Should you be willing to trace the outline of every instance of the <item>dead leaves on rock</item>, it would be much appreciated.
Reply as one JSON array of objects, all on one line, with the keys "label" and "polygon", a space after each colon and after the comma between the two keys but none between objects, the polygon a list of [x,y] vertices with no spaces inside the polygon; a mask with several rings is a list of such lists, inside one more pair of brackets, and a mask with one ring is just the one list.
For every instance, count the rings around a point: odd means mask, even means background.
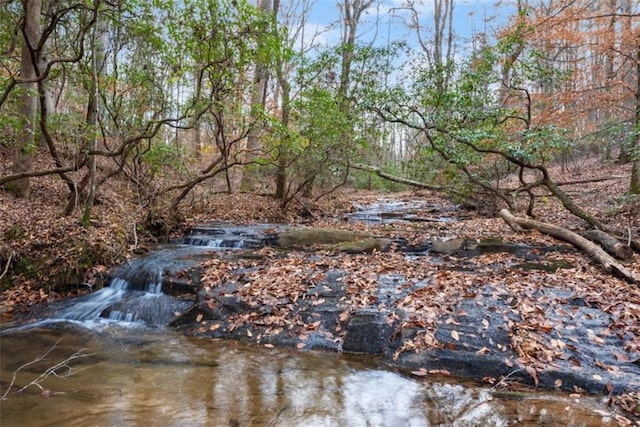
[{"label": "dead leaves on rock", "polygon": [[[215,287],[228,280],[237,281],[239,285],[235,295],[252,308],[252,312],[235,315],[231,320],[231,328],[252,325],[264,327],[267,334],[278,334],[287,329],[304,337],[305,331],[317,331],[319,325],[301,320],[297,302],[304,300],[316,308],[328,303],[320,291],[327,270],[343,271],[344,295],[339,303],[343,310],[334,334],[341,336],[350,313],[360,308],[367,307],[388,311],[391,324],[399,325],[399,329],[415,329],[418,333],[402,344],[397,353],[442,347],[453,348],[464,343],[467,336],[454,326],[465,326],[465,315],[451,316],[461,300],[479,300],[488,283],[494,291],[489,298],[506,303],[495,307],[502,307],[503,327],[510,331],[511,347],[517,354],[517,363],[528,368],[535,382],[535,372],[560,360],[581,363],[570,355],[577,343],[553,335],[554,328],[563,327],[569,334],[575,325],[554,324],[550,318],[571,318],[575,315],[565,305],[567,296],[603,310],[609,315],[611,322],[606,331],[595,331],[590,339],[594,345],[603,345],[604,333],[614,334],[624,339],[625,345],[617,357],[629,358],[628,354],[640,354],[640,290],[603,273],[585,257],[574,251],[538,255],[546,261],[557,259],[568,261],[571,267],[549,272],[535,269],[527,270],[520,268],[521,256],[505,252],[485,253],[473,258],[458,257],[454,254],[437,258],[430,256],[409,257],[399,252],[374,253],[369,255],[352,255],[327,252],[292,252],[284,254],[268,247],[259,251],[262,258],[230,261],[215,258],[206,264],[202,282],[205,287]],[[387,299],[380,296],[380,278],[385,275],[393,275],[398,278]],[[449,334],[449,342],[441,343],[436,337],[437,326],[443,321],[454,327]],[[502,344],[480,348],[479,354],[501,353],[507,350]],[[485,319],[481,325],[472,325],[486,331],[490,323]],[[493,233],[495,227],[485,227]]]},{"label": "dead leaves on rock", "polygon": [[620,408],[627,413],[635,416],[636,417],[640,417],[640,391],[635,391],[616,396],[612,396],[609,402],[610,405],[615,406]]}]

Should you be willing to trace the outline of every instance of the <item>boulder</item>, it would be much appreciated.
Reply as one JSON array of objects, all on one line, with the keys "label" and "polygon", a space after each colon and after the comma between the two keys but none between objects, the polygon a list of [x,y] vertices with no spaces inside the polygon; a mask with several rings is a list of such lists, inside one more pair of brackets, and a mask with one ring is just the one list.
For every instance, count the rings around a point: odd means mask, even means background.
[{"label": "boulder", "polygon": [[451,239],[435,239],[432,241],[431,252],[447,254],[460,251],[472,249],[476,249],[478,247],[478,243],[474,240],[459,238],[455,238]]},{"label": "boulder", "polygon": [[364,240],[372,238],[370,234],[346,230],[329,228],[310,227],[284,231],[278,234],[277,239],[278,245],[291,248],[305,246],[335,244],[346,242],[352,242]]}]

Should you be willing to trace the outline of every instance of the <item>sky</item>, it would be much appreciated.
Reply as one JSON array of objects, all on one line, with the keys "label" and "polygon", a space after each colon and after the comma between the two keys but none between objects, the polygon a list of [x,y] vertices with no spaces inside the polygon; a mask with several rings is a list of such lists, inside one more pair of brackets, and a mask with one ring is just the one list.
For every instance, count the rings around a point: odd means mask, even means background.
[{"label": "sky", "polygon": [[[489,34],[505,23],[508,16],[514,12],[514,7],[502,5],[495,0],[455,0],[453,26],[458,38],[459,49],[463,50],[469,46],[470,40],[474,34],[485,32]],[[374,39],[377,45],[386,45],[388,41],[403,40],[410,43],[415,42],[415,37],[405,24],[409,15],[402,7],[406,0],[378,0],[371,8],[360,24],[360,42],[367,43]],[[316,0],[307,23],[305,32],[309,35],[321,30],[317,40],[320,44],[329,45],[337,45],[340,40],[340,26],[335,24],[340,18],[338,7],[339,0]],[[433,28],[433,0],[413,0],[419,11],[422,25],[426,28]]]}]

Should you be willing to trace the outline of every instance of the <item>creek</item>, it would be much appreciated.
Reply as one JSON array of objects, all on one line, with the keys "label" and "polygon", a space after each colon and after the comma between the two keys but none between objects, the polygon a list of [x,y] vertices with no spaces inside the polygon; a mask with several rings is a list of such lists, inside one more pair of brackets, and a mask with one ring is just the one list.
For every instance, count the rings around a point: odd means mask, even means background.
[{"label": "creek", "polygon": [[[564,393],[542,392],[506,393],[459,379],[435,375],[416,377],[387,365],[379,357],[318,351],[304,351],[223,340],[201,339],[182,335],[166,326],[176,313],[186,310],[192,302],[167,296],[164,274],[177,272],[222,249],[240,251],[266,244],[276,226],[201,227],[178,244],[161,246],[148,255],[116,270],[109,286],[83,297],[53,305],[34,322],[23,325],[4,325],[0,332],[0,423],[4,426],[143,426],[147,425],[212,426],[412,426],[449,425],[464,426],[551,425],[584,426],[616,425],[602,396],[575,397]],[[385,221],[398,219],[381,205],[374,207],[378,215],[370,209],[357,211],[362,221]],[[37,377],[57,363],[61,365],[45,379]],[[77,359],[63,362],[79,351],[83,351]],[[30,384],[21,393],[15,391]]]}]

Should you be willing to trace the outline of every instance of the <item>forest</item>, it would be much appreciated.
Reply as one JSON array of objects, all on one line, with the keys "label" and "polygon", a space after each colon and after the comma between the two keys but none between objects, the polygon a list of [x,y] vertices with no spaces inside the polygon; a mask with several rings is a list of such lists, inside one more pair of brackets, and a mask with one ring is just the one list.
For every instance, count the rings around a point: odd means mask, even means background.
[{"label": "forest", "polygon": [[[465,17],[456,12],[474,3],[451,0],[338,0],[331,2],[312,0],[0,0],[0,264],[1,316],[9,319],[36,306],[100,288],[113,267],[206,222],[314,224],[349,213],[353,202],[388,197],[425,197],[466,212],[471,222],[437,228],[463,237],[499,234],[503,239],[534,242],[566,241],[582,252],[568,278],[578,277],[602,291],[587,291],[603,311],[615,312],[633,355],[640,351],[640,271],[637,264],[640,241],[640,4],[633,0],[501,0],[483,3],[483,18],[475,8]],[[203,286],[218,283],[231,267],[211,260],[203,277]],[[529,361],[548,362],[555,357],[539,348],[520,351]],[[268,272],[286,294],[290,281],[277,282],[283,274],[276,262]],[[436,345],[435,335],[425,335],[411,345]],[[297,259],[296,265],[322,269],[322,262]],[[357,264],[349,260],[342,266],[366,275]],[[511,344],[519,351],[525,346],[514,333]],[[487,281],[502,280],[498,270],[486,277]],[[560,280],[561,273],[532,281]],[[443,281],[459,273],[437,273]]]}]

